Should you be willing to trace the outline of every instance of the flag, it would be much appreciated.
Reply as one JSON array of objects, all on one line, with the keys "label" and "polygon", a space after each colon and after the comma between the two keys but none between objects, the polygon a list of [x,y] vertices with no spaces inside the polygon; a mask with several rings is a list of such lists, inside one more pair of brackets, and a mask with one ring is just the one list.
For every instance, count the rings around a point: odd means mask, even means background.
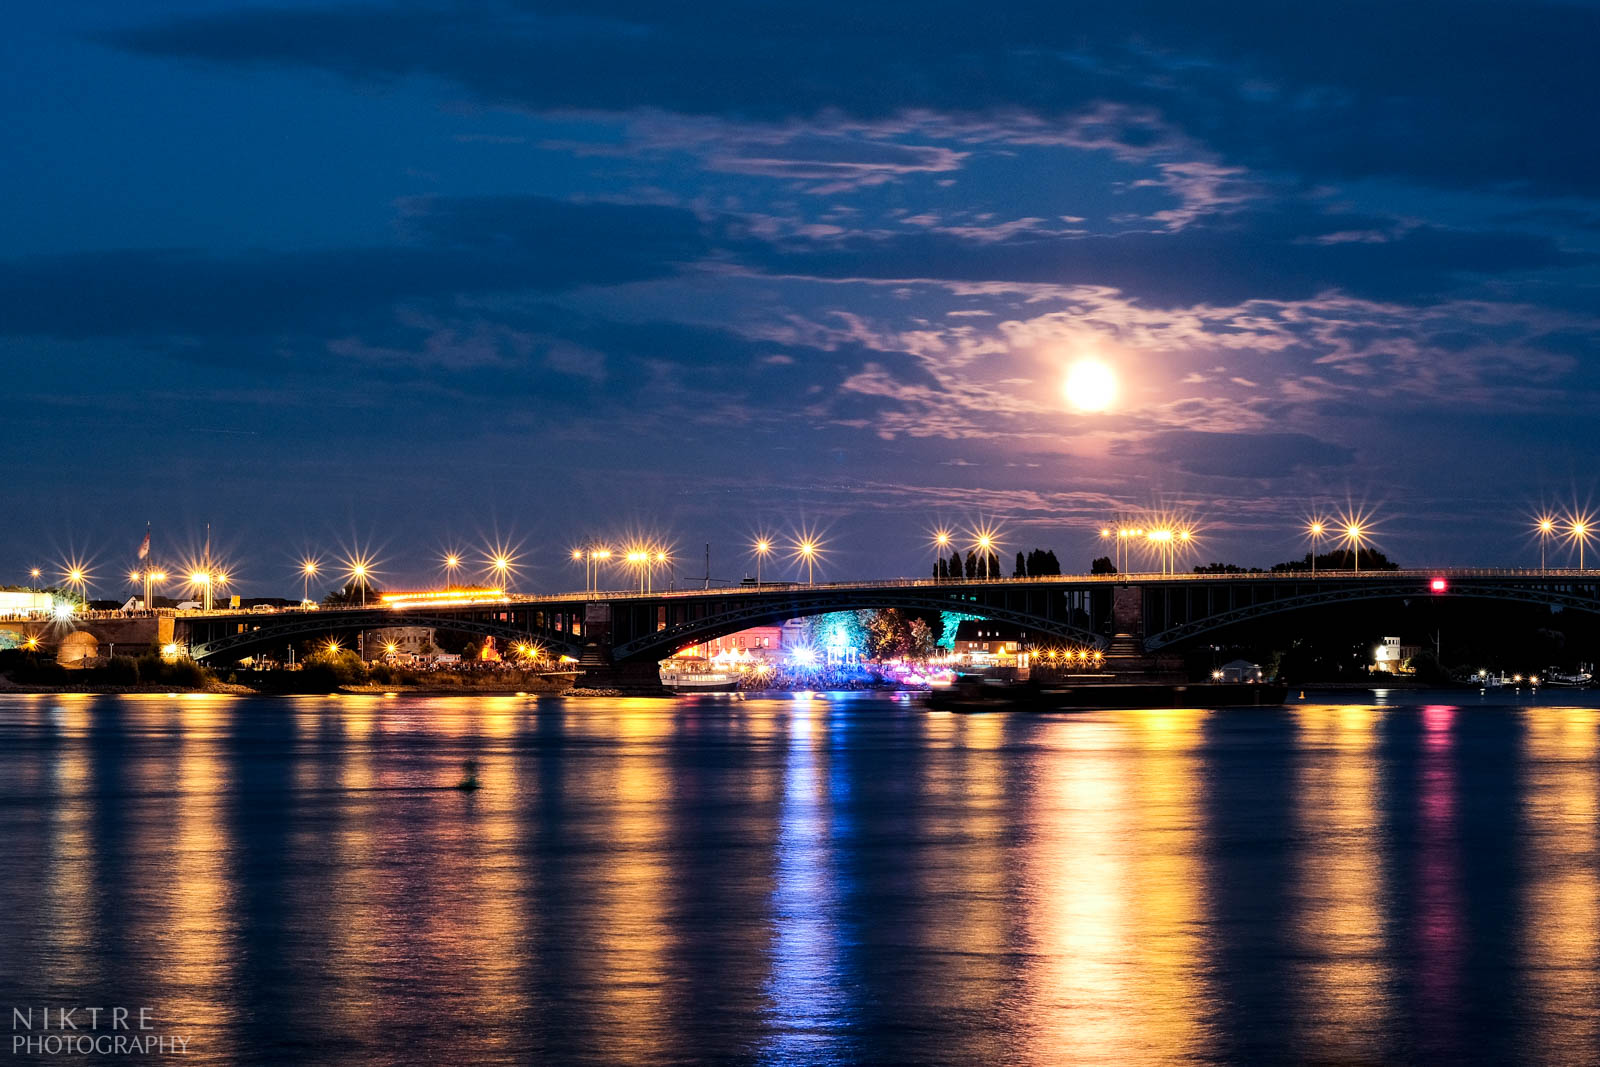
[{"label": "flag", "polygon": [[143,560],[149,556],[151,535],[148,529],[138,550],[138,559]]}]

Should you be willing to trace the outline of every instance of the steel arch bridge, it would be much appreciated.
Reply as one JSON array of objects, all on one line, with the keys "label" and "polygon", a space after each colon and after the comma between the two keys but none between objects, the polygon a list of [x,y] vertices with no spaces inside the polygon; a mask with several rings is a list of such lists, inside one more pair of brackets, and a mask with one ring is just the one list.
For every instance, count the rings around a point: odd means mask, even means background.
[{"label": "steel arch bridge", "polygon": [[545,630],[535,631],[514,622],[461,617],[452,615],[408,613],[397,618],[395,611],[379,608],[340,611],[297,612],[290,615],[254,615],[259,626],[229,622],[205,627],[203,639],[196,641],[192,623],[189,653],[196,661],[229,660],[305,638],[353,634],[405,626],[458,631],[508,642],[534,642],[554,655],[580,656],[581,647],[563,634]]},{"label": "steel arch bridge", "polygon": [[912,579],[818,585],[777,583],[716,589],[519,596],[456,605],[424,603],[402,611],[388,606],[267,612],[219,611],[178,616],[175,636],[196,659],[221,662],[302,638],[403,626],[421,626],[538,643],[553,653],[579,658],[588,672],[619,666],[641,671],[677,651],[749,627],[835,611],[882,608],[950,612],[1012,623],[1026,630],[1030,643],[1040,638],[1106,648],[1111,637],[1129,636],[1150,653],[1260,618],[1352,602],[1462,597],[1544,605],[1600,614],[1600,571],[1435,570],[1431,571],[1276,573],[1058,576],[965,581]]},{"label": "steel arch bridge", "polygon": [[463,631],[510,641],[535,641],[551,651],[580,658],[586,665],[655,663],[680,649],[754,626],[836,611],[882,608],[950,612],[1014,623],[1032,634],[1103,648],[1112,592],[1104,582],[1091,587],[1063,579],[962,581],[957,583],[908,580],[811,586],[786,583],[723,589],[638,593],[567,594],[550,597],[509,597],[494,603],[397,611],[386,606],[270,612],[227,611],[181,618],[191,655],[198,660],[219,662],[307,637],[407,626]]},{"label": "steel arch bridge", "polygon": [[1311,578],[1306,575],[1240,581],[1238,576],[1192,576],[1198,580],[1165,583],[1153,589],[1146,588],[1143,606],[1144,648],[1153,651],[1261,618],[1313,608],[1361,601],[1432,599],[1446,601],[1463,598],[1556,607],[1600,615],[1600,572],[1526,572],[1442,570],[1385,572],[1356,576],[1347,571]]},{"label": "steel arch bridge", "polygon": [[955,612],[1015,624],[1026,632],[1102,648],[1107,639],[1067,619],[1049,617],[1047,606],[1001,595],[957,600],[947,593],[891,588],[864,594],[861,590],[824,589],[798,590],[776,597],[768,596],[748,602],[717,603],[711,612],[652,630],[629,630],[636,635],[612,646],[614,662],[661,660],[683,649],[755,626],[777,624],[786,620],[842,611],[891,608],[909,611]]}]

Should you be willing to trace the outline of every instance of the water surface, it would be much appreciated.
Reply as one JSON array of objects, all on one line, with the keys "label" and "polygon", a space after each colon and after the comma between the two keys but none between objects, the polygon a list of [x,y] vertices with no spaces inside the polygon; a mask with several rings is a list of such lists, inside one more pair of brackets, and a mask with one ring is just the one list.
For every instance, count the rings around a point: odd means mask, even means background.
[{"label": "water surface", "polygon": [[[1374,703],[1307,702],[1286,709],[934,716],[906,697],[848,694],[749,699],[0,697],[0,1006],[147,1005],[159,1031],[184,1035],[190,1063],[862,1062],[1010,1063],[1503,1061],[1600,1062],[1600,713],[1557,694],[1498,708],[1477,694],[1391,694]],[[485,788],[452,790],[470,757]]]}]

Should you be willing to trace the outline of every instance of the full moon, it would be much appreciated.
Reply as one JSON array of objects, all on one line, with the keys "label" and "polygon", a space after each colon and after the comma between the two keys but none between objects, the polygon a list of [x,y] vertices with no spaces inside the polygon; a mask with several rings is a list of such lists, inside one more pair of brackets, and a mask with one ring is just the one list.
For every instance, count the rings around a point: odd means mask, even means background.
[{"label": "full moon", "polygon": [[1081,360],[1069,369],[1063,388],[1066,399],[1080,412],[1102,412],[1110,408],[1117,396],[1118,384],[1114,373],[1110,367],[1096,360]]}]

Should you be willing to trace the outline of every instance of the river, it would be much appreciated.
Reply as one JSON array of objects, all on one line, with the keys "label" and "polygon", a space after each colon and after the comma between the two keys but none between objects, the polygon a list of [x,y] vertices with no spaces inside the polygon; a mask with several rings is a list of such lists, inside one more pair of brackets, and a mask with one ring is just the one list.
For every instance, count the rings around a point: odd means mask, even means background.
[{"label": "river", "polygon": [[[929,713],[909,695],[845,694],[681,698],[0,696],[0,1008],[143,1007],[149,1034],[184,1040],[187,1063],[990,1063],[1600,1061],[1600,714],[1589,694],[1493,698],[1473,693],[1329,695],[1280,709],[1122,711],[964,716]],[[455,790],[472,758],[481,789]],[[12,1016],[8,1043],[31,1034]]]}]

